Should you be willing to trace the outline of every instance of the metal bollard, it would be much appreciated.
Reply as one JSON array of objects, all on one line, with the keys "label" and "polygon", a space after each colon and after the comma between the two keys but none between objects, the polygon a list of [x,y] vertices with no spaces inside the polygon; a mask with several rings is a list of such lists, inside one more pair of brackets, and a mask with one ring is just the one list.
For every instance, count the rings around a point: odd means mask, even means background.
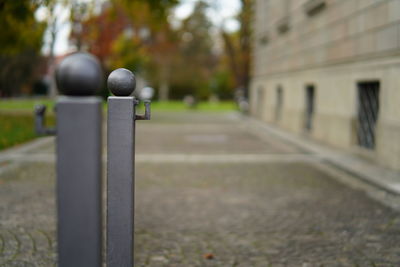
[{"label": "metal bollard", "polygon": [[[56,78],[58,89],[65,95],[59,97],[56,103],[57,124],[56,122],[57,180],[56,190],[57,196],[57,220],[58,258],[58,267],[100,267],[102,259],[102,217],[101,212],[102,170],[101,166],[102,156],[102,120],[101,99],[92,95],[102,85],[102,72],[99,62],[91,55],[84,53],[76,53],[65,58],[58,66],[56,72]],[[36,128],[39,134],[53,134],[54,130],[44,128],[43,119],[45,111],[44,107],[37,107],[36,112]]]},{"label": "metal bollard", "polygon": [[130,96],[134,90],[136,85],[135,77],[129,70],[120,68],[114,71],[109,75],[107,83],[110,90],[114,95],[108,98],[107,144],[107,156],[108,160],[107,165],[107,267],[133,267],[134,239],[134,186],[135,182],[134,175],[135,137],[135,120],[150,120],[150,101],[145,102],[146,111],[144,115],[136,115],[136,106],[139,102],[134,97]]},{"label": "metal bollard", "polygon": [[35,132],[40,135],[55,135],[56,133],[55,129],[53,128],[46,128],[45,125],[45,120],[46,106],[42,105],[37,105],[36,104],[34,113],[35,117]]}]

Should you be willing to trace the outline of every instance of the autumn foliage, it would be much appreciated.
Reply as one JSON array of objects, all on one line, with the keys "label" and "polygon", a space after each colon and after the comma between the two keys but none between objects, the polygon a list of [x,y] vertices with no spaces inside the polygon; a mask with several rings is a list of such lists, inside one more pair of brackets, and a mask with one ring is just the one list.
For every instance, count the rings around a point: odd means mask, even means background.
[{"label": "autumn foliage", "polygon": [[[71,34],[71,40],[98,57],[101,61],[106,70],[110,71],[115,68],[124,67],[134,71],[140,78],[144,79],[146,84],[155,88],[160,99],[164,100],[171,98],[181,99],[186,95],[192,95],[201,99],[206,99],[213,95],[222,98],[232,98],[234,88],[240,86],[247,86],[248,80],[243,68],[248,66],[246,58],[249,55],[240,56],[236,54],[247,48],[237,45],[237,39],[242,43],[243,38],[237,38],[225,32],[221,35],[212,31],[213,26],[206,14],[208,6],[203,0],[197,2],[191,15],[177,24],[171,14],[171,10],[179,1],[112,0],[104,3],[100,11],[91,13],[81,21],[81,30]],[[224,47],[222,51],[215,48]]]}]

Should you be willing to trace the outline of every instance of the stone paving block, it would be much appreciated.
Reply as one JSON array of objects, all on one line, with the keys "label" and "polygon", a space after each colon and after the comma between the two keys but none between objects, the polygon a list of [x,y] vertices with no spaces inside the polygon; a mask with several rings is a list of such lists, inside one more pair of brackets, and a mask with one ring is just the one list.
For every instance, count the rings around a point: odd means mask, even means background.
[{"label": "stone paving block", "polygon": [[[351,190],[309,165],[295,164],[288,166],[276,164],[239,166],[206,164],[202,165],[193,164],[172,166],[160,164],[155,168],[151,165],[141,164],[137,177],[137,237],[141,236],[141,229],[151,230],[156,237],[147,247],[153,247],[157,241],[157,247],[163,246],[164,233],[168,233],[168,243],[174,240],[185,252],[187,264],[196,264],[206,252],[216,255],[212,266],[230,266],[234,260],[237,266],[301,266],[305,264],[319,265],[336,263],[332,266],[352,266],[384,261],[395,263],[400,259],[393,248],[400,236],[395,233],[400,225],[400,218],[397,213],[369,199],[360,191]],[[141,255],[141,249],[137,246],[136,255]],[[385,250],[386,257],[381,254]],[[377,251],[378,243],[381,249]]]},{"label": "stone paving block", "polygon": [[[400,260],[400,214],[369,197],[364,190],[351,188],[337,180],[334,176],[318,167],[321,163],[311,161],[221,162],[153,162],[144,160],[137,163],[136,175],[135,266],[320,266],[395,266]],[[54,164],[21,162],[15,169],[0,173],[0,266],[54,266],[56,259],[54,175]],[[228,129],[236,134],[237,145],[246,144],[256,151],[261,147],[265,153],[279,154],[309,158],[311,154],[299,153],[298,149],[271,136],[262,138],[240,126],[235,126],[239,119],[230,119],[222,126],[217,120],[228,120],[224,115],[216,115],[209,121],[203,116],[197,117],[203,135],[212,135]],[[193,134],[185,125],[193,125],[191,116],[183,116],[176,120],[167,116],[164,122],[158,122],[141,129],[145,134],[140,139],[153,131],[153,153],[166,153],[165,140],[161,136]],[[177,146],[184,155],[193,149],[193,143],[181,141]],[[38,148],[30,154],[49,153],[54,149],[51,145]],[[222,156],[232,154],[231,142],[221,145]],[[210,148],[202,151],[212,154],[218,152]],[[146,153],[145,147],[141,147],[140,153]]]}]

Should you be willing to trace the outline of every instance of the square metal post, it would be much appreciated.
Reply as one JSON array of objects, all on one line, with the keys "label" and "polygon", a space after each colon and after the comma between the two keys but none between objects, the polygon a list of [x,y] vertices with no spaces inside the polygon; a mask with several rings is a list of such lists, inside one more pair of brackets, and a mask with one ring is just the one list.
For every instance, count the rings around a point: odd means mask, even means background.
[{"label": "square metal post", "polygon": [[135,109],[136,101],[134,97],[126,96],[108,97],[107,147],[107,249],[107,267],[133,267],[134,242],[134,165],[135,127]]},{"label": "square metal post", "polygon": [[102,118],[101,101],[98,97],[88,96],[81,97],[65,96],[58,99],[56,108],[57,116],[57,136],[56,140],[57,158],[57,184],[56,188],[57,194],[58,224],[58,267],[100,267],[102,259],[102,215],[101,211],[102,173]]}]

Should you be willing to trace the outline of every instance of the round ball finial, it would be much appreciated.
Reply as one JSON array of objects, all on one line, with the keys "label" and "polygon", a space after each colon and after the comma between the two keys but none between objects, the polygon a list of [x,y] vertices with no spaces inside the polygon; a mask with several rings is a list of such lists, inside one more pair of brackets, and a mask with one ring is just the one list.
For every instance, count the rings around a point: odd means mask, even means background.
[{"label": "round ball finial", "polygon": [[87,96],[94,95],[96,91],[100,89],[103,81],[103,73],[99,61],[93,56],[91,54],[79,52],[70,55],[63,59],[56,69],[56,83],[61,94],[72,96]]},{"label": "round ball finial", "polygon": [[116,96],[128,96],[132,94],[135,89],[136,85],[136,80],[134,74],[129,70],[124,68],[120,68],[115,70],[109,75],[107,82],[107,85],[110,91]]}]

